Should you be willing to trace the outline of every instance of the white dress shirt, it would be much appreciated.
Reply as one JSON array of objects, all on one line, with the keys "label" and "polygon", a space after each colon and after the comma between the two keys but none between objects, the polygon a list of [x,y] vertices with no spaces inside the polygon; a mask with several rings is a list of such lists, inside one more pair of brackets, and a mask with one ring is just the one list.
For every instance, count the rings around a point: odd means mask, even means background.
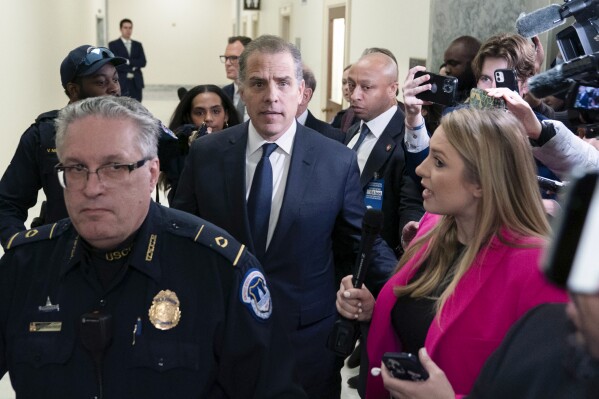
[{"label": "white dress shirt", "polygon": [[[292,123],[288,130],[275,142],[279,146],[269,157],[272,166],[273,178],[273,192],[266,247],[270,244],[279,216],[283,200],[289,169],[295,134],[297,127],[296,123]],[[248,198],[255,170],[262,156],[262,144],[268,143],[257,132],[250,120],[248,131],[248,141],[246,151],[246,202]]]},{"label": "white dress shirt", "polygon": [[[373,148],[387,126],[397,111],[397,104],[375,118],[367,122],[360,121],[360,130],[365,122],[370,131],[367,135],[357,151],[357,159],[359,168],[361,174]],[[359,138],[359,133],[354,135],[347,145],[351,150]]]},{"label": "white dress shirt", "polygon": [[299,124],[304,125],[305,125],[308,115],[308,109],[306,109],[300,116],[296,118]]}]

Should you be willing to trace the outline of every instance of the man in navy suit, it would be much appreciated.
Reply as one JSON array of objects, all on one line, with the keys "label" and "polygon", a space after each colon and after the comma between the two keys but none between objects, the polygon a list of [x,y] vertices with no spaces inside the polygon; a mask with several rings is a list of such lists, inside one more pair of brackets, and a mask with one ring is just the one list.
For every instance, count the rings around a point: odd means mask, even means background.
[{"label": "man in navy suit", "polygon": [[240,121],[244,121],[248,120],[245,104],[240,96],[238,79],[239,73],[239,58],[245,47],[251,42],[251,38],[244,36],[233,36],[228,38],[228,43],[225,50],[225,54],[220,56],[220,60],[225,66],[226,74],[227,78],[232,80],[233,82],[222,87],[223,90],[231,100],[236,107]]},{"label": "man in navy suit", "polygon": [[[173,203],[174,207],[199,215],[225,229],[256,253],[270,281],[273,301],[278,304],[274,312],[281,316],[295,352],[288,354],[294,358],[297,379],[311,398],[338,398],[340,394],[340,374],[341,360],[326,348],[327,339],[337,317],[335,307],[336,273],[332,247],[336,240],[348,243],[347,252],[355,252],[360,236],[361,224],[365,209],[355,153],[341,144],[297,123],[295,117],[304,89],[301,55],[296,47],[276,36],[262,36],[248,44],[240,59],[241,94],[246,104],[250,118],[248,122],[198,139],[192,144]],[[377,239],[367,280],[379,287],[388,277],[397,262],[394,254],[382,240]],[[267,231],[258,234],[256,224],[258,218],[253,205],[258,185],[271,191],[267,197],[268,208]],[[263,173],[270,168],[270,174]]]},{"label": "man in navy suit", "polygon": [[141,102],[142,100],[142,90],[144,87],[143,75],[141,69],[146,66],[146,57],[141,42],[131,40],[132,28],[132,21],[129,19],[124,19],[120,21],[121,38],[109,42],[109,48],[115,55],[128,59],[127,63],[119,68],[119,78],[122,94],[136,99]]},{"label": "man in navy suit", "polygon": [[308,106],[311,100],[316,87],[316,80],[314,74],[310,68],[305,65],[303,67],[303,75],[305,86],[303,96],[297,110],[296,117],[299,123],[320,133],[327,137],[339,142],[343,143],[346,135],[340,130],[333,127],[329,124],[316,118],[308,109]]}]

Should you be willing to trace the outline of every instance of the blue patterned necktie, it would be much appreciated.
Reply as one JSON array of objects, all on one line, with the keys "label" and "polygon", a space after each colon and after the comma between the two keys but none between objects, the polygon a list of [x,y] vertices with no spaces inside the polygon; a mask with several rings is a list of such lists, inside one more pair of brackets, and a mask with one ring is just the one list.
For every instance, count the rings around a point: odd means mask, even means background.
[{"label": "blue patterned necktie", "polygon": [[267,143],[262,146],[263,154],[257,165],[254,175],[247,203],[248,213],[255,253],[256,257],[261,260],[265,254],[271,208],[273,183],[272,168],[269,157],[278,146],[274,143]]},{"label": "blue patterned necktie", "polygon": [[370,131],[366,123],[363,123],[362,126],[358,139],[352,148],[352,150],[357,151],[360,146]]}]

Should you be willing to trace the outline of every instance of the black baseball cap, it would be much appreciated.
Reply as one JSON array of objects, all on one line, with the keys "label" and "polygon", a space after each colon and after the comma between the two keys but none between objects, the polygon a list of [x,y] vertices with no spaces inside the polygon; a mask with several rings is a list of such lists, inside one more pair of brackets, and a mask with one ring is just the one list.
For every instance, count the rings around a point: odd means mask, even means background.
[{"label": "black baseball cap", "polygon": [[63,61],[60,67],[60,72],[62,85],[65,89],[68,82],[72,82],[76,77],[89,76],[96,72],[108,62],[115,66],[127,63],[127,59],[115,56],[108,48],[102,47],[97,47],[89,45],[83,45],[71,51]]}]

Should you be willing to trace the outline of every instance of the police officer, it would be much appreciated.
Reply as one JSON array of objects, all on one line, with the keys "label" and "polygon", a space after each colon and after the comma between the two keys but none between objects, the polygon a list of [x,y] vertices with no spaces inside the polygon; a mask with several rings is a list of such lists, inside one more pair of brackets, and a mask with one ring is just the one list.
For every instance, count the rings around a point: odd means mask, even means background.
[{"label": "police officer", "polygon": [[[54,120],[59,112],[55,110],[41,114],[22,136],[12,160],[0,181],[0,242],[4,247],[12,235],[25,229],[24,223],[27,219],[28,210],[36,204],[38,192],[42,187],[47,199],[42,222],[52,223],[67,216],[63,198],[62,189],[59,184],[54,170],[57,160],[54,140],[55,136]],[[115,67],[126,62],[124,58],[117,57],[107,48],[84,45],[73,49],[62,62],[60,68],[61,82],[70,103],[89,97],[109,95],[120,95],[118,75]]]},{"label": "police officer", "polygon": [[8,369],[17,397],[80,398],[287,398],[306,397],[302,390],[291,382],[292,366],[284,335],[275,320],[268,285],[257,260],[239,243],[224,231],[197,217],[161,206],[151,201],[151,194],[160,172],[156,146],[159,134],[157,122],[141,104],[127,97],[97,97],[74,103],[61,111],[57,120],[57,152],[60,164],[56,166],[70,219],[16,234],[7,244],[7,252],[0,261],[0,378]]}]

